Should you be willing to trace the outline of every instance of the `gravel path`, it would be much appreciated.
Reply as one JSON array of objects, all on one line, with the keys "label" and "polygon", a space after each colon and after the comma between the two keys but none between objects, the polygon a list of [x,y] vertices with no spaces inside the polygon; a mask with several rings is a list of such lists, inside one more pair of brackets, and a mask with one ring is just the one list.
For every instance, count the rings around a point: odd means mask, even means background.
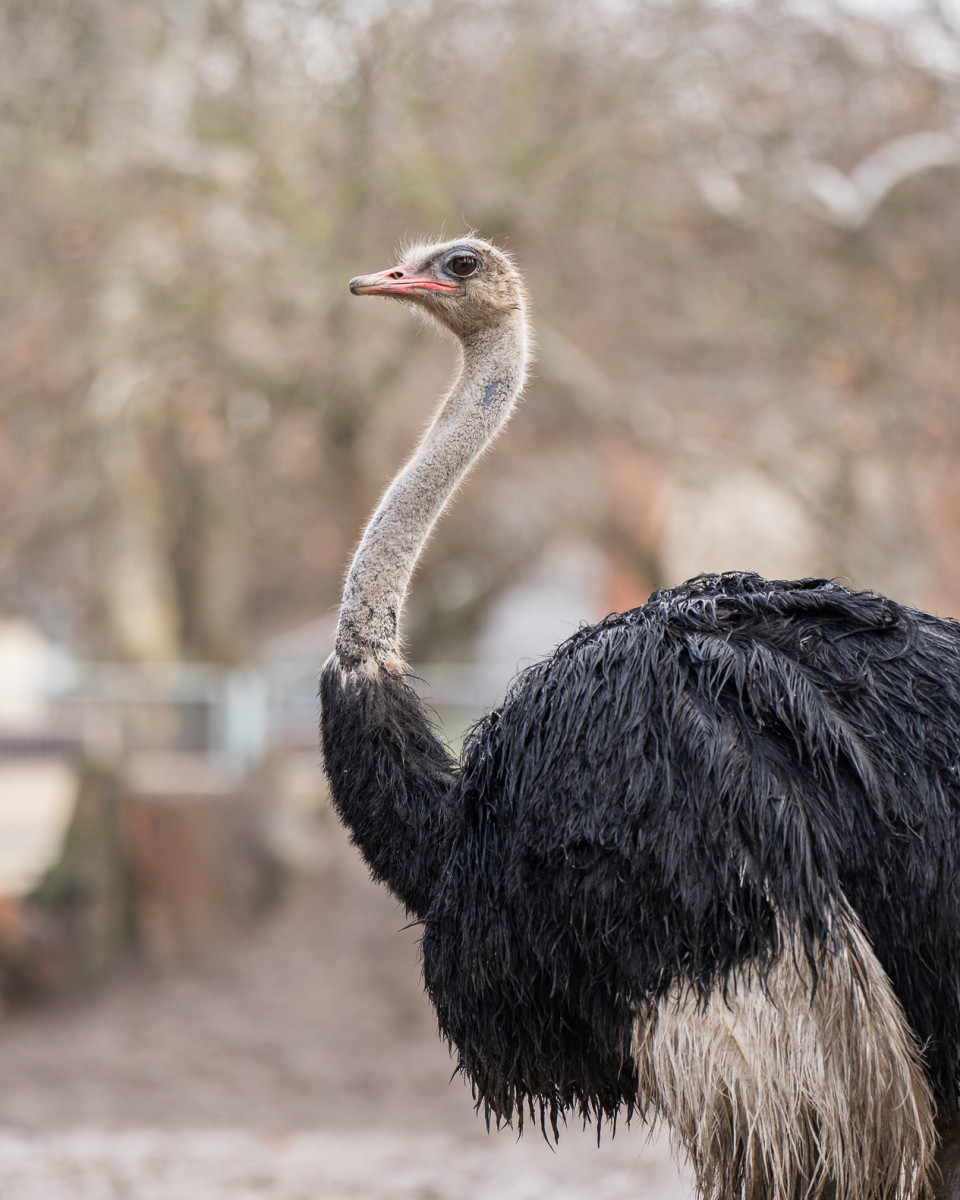
[{"label": "gravel path", "polygon": [[339,829],[331,824],[323,834],[324,869],[246,939],[225,946],[201,963],[162,974],[138,970],[80,1003],[8,1019],[0,1028],[0,1200],[542,1200],[681,1200],[689,1195],[662,1144],[647,1145],[643,1129],[623,1130],[597,1147],[595,1132],[569,1129],[555,1151],[533,1131],[518,1141],[510,1130],[487,1134],[462,1080],[449,1081],[451,1064],[420,986],[415,931],[403,928],[403,913],[370,880]]},{"label": "gravel path", "polygon": [[245,1131],[166,1133],[154,1130],[135,1133],[79,1133],[44,1136],[0,1136],[0,1196],[17,1200],[104,1200],[120,1196],[143,1200],[374,1200],[594,1200],[681,1200],[688,1195],[670,1165],[656,1154],[636,1156],[632,1163],[621,1153],[611,1156],[581,1144],[550,1157],[546,1146],[540,1155],[434,1135],[405,1136],[389,1131],[340,1134],[329,1132],[270,1137]]}]

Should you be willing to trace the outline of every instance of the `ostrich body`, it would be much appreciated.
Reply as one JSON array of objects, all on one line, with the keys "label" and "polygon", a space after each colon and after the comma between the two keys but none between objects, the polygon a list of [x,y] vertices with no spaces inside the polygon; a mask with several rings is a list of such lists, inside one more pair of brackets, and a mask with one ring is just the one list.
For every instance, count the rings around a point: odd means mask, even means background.
[{"label": "ostrich body", "polygon": [[956,1129],[960,1035],[960,625],[824,580],[768,581],[747,572],[702,576],[579,632],[517,678],[503,703],[475,726],[455,763],[404,677],[398,621],[414,565],[439,514],[471,466],[507,421],[524,382],[529,347],[523,283],[508,257],[477,238],[409,249],[397,268],[350,281],[354,293],[399,296],[430,314],[460,343],[461,370],[415,453],[390,486],[367,527],[348,573],[333,654],[321,677],[323,749],[334,802],[371,869],[423,924],[423,974],[441,1026],[489,1119],[523,1121],[525,1112],[556,1131],[567,1111],[598,1121],[636,1112],[663,1121],[691,1161],[702,1196],[723,1200],[910,1200],[960,1193],[934,1163],[937,1141]]}]

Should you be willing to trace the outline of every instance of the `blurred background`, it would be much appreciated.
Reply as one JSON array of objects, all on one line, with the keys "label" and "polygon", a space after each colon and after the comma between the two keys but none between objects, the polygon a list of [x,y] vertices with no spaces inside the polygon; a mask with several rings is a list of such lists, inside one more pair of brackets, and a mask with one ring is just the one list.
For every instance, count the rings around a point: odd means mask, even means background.
[{"label": "blurred background", "polygon": [[513,673],[578,627],[702,570],[750,568],[771,576],[830,575],[951,616],[960,613],[960,4],[955,0],[215,0],[0,0],[0,997],[0,1163],[3,1200],[274,1198],[664,1197],[687,1194],[661,1143],[569,1131],[555,1156],[534,1137],[488,1136],[451,1069],[417,979],[416,932],[368,879],[327,809],[315,743],[317,670],[329,652],[342,574],[365,517],[417,438],[452,370],[452,349],[397,305],[349,297],[347,278],[388,266],[401,239],[479,231],[513,251],[530,281],[539,346],[533,381],[508,433],[475,473],[428,548],[406,613],[407,644],[450,738],[495,700]]}]

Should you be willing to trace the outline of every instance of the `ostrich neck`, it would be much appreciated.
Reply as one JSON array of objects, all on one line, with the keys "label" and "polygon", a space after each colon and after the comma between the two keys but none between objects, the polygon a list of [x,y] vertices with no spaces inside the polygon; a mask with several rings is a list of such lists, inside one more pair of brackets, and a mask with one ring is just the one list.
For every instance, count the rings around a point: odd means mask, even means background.
[{"label": "ostrich neck", "polygon": [[336,636],[336,654],[343,671],[372,671],[384,666],[401,670],[399,619],[413,571],[435,522],[469,470],[507,421],[523,385],[528,355],[524,310],[518,309],[501,323],[464,338],[461,343],[461,371],[413,456],[392,482],[367,525],[347,575]]}]

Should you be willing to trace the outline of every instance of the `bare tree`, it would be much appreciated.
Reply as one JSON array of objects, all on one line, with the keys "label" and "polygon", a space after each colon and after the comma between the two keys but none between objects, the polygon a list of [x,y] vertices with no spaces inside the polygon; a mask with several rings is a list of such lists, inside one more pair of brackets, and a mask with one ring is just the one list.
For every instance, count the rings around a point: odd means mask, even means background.
[{"label": "bare tree", "polygon": [[[956,31],[936,8],[888,25],[825,6],[814,19],[778,2],[745,7],[618,5],[594,12],[571,0],[488,6],[450,0],[363,10],[342,0],[181,0],[156,11],[109,0],[11,2],[0,8],[0,208],[9,236],[0,255],[1,460],[0,605],[61,614],[92,647],[136,659],[188,654],[230,660],[248,653],[257,636],[334,605],[349,544],[381,481],[422,420],[407,373],[411,331],[393,312],[358,318],[342,286],[403,236],[478,226],[519,253],[533,286],[542,336],[538,373],[505,453],[481,467],[497,480],[453,513],[428,555],[411,632],[418,651],[462,648],[498,589],[555,539],[581,538],[602,547],[618,605],[696,565],[676,549],[720,536],[695,523],[711,506],[741,513],[743,551],[765,545],[760,511],[784,513],[783,569],[844,575],[944,609],[960,605],[960,580],[946,551],[960,504],[950,481],[960,429],[956,407],[959,217],[953,198],[957,175]],[[517,497],[535,472],[550,481],[548,504]],[[449,358],[438,342],[429,369],[441,383]],[[514,518],[518,501],[532,509],[522,527]],[[586,431],[603,453],[584,453]]]}]

